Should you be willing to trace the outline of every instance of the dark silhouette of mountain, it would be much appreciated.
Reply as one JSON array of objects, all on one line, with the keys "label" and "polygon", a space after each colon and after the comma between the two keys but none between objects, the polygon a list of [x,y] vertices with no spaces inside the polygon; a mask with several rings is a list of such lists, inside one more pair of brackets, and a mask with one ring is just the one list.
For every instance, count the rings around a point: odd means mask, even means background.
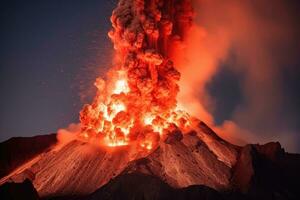
[{"label": "dark silhouette of mountain", "polygon": [[0,196],[2,200],[24,200],[22,199],[31,200],[38,200],[39,198],[38,194],[34,187],[30,181],[31,180],[26,179],[24,182],[20,183],[10,183],[8,182],[0,186]]},{"label": "dark silhouette of mountain", "polygon": [[216,199],[214,200],[222,199],[222,196],[215,190],[205,186],[190,186],[185,188],[179,189],[175,189],[171,187],[156,177],[139,173],[134,173],[130,174],[125,174],[118,177],[114,179],[107,184],[90,195],[81,199],[92,200],[99,200],[97,199],[106,200],[131,200],[136,199],[166,200],[168,199],[179,200],[190,199],[188,200],[199,199]]},{"label": "dark silhouette of mountain", "polygon": [[6,175],[17,167],[21,165],[35,156],[41,153],[46,151],[53,145],[57,142],[56,138],[56,134],[51,134],[49,135],[38,136],[30,137],[15,137],[1,143],[0,144],[0,178]]}]

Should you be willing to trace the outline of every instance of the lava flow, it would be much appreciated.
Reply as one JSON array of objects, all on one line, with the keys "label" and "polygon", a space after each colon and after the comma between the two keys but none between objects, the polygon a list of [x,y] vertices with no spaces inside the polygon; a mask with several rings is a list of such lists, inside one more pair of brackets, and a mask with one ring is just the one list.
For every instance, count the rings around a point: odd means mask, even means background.
[{"label": "lava flow", "polygon": [[109,146],[121,146],[136,142],[142,148],[150,150],[157,145],[160,140],[169,133],[177,129],[183,131],[188,129],[191,123],[189,115],[185,112],[178,109],[176,99],[179,89],[178,82],[180,78],[180,73],[176,70],[170,57],[172,48],[176,42],[184,40],[185,34],[187,30],[191,25],[193,16],[192,6],[190,0],[120,0],[111,17],[112,29],[108,34],[114,44],[115,54],[115,66],[110,70],[106,81],[99,77],[95,82],[97,89],[97,93],[92,103],[85,105],[80,113],[81,131],[81,136],[87,139],[92,138],[97,138],[103,144]]}]

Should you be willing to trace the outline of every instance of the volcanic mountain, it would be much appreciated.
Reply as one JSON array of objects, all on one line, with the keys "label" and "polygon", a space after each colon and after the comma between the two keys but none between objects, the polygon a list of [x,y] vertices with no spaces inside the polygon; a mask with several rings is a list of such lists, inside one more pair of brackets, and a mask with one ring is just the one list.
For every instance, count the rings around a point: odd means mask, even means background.
[{"label": "volcanic mountain", "polygon": [[[136,151],[132,146],[124,146],[112,149],[97,147],[90,143],[75,139],[64,144],[59,143],[54,141],[56,135],[48,135],[29,138],[13,138],[0,144],[2,177],[0,181],[1,186],[0,193],[1,197],[10,197],[17,191],[22,191],[22,183],[26,186],[23,190],[25,197],[20,194],[22,200],[34,196],[36,190],[40,198],[87,199],[212,199],[295,199],[299,198],[298,182],[300,175],[298,171],[300,164],[300,155],[285,153],[279,143],[270,143],[263,145],[248,145],[241,147],[231,144],[218,137],[207,125],[199,121],[196,130],[183,134],[177,130],[172,132],[154,149],[146,153]],[[24,193],[32,190],[31,195]]]},{"label": "volcanic mountain", "polygon": [[[299,155],[286,154],[278,142],[264,145],[248,145],[241,147],[229,143],[221,138],[203,122],[190,115],[187,110],[189,102],[179,102],[178,95],[185,87],[181,87],[180,59],[185,60],[186,41],[193,25],[194,12],[192,0],[120,0],[111,17],[112,29],[108,34],[114,45],[114,62],[105,79],[98,77],[95,82],[96,94],[92,102],[84,105],[80,113],[79,131],[71,133],[70,140],[56,141],[56,134],[29,138],[13,138],[1,144],[0,193],[1,198],[14,199],[22,198],[27,199],[108,199],[112,200],[123,199],[135,200],[180,199],[300,199],[297,181],[299,179]],[[57,139],[65,135],[58,133]]]}]

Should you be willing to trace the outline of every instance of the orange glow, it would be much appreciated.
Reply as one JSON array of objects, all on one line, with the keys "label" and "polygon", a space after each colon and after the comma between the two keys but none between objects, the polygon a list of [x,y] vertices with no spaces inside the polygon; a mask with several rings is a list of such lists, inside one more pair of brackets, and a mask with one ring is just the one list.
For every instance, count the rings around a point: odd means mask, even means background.
[{"label": "orange glow", "polygon": [[146,150],[150,150],[154,147],[152,145],[152,141],[145,141],[143,142],[139,145],[143,148],[148,149]]},{"label": "orange glow", "polygon": [[124,80],[118,80],[116,83],[115,88],[113,92],[115,94],[119,94],[123,92],[123,93],[127,93],[129,92],[129,88],[126,80],[122,79]]},{"label": "orange glow", "polygon": [[[180,78],[180,74],[175,67],[169,55],[169,49],[172,49],[173,42],[173,38],[184,39],[185,30],[189,25],[192,16],[191,5],[189,1],[185,0],[181,0],[177,2],[183,9],[176,9],[173,2],[162,2],[163,6],[157,7],[153,0],[145,0],[142,2],[153,5],[145,8],[142,4],[125,1],[115,9],[111,18],[113,29],[109,32],[109,36],[114,44],[115,52],[115,66],[108,73],[107,82],[99,77],[96,81],[97,93],[92,103],[85,105],[80,113],[81,131],[85,139],[94,138],[99,138],[100,142],[110,147],[124,146],[129,145],[133,142],[138,144],[142,149],[151,150],[159,143],[160,138],[163,138],[165,133],[170,132],[172,127],[177,127],[183,131],[189,128],[190,124],[190,118],[188,114],[178,109],[176,100],[179,89],[178,83]],[[126,13],[131,13],[133,19],[129,19]],[[177,29],[172,31],[173,24]],[[129,6],[125,3],[133,4]]]},{"label": "orange glow", "polygon": [[150,115],[146,115],[144,118],[144,125],[152,125],[152,122],[155,117]]}]

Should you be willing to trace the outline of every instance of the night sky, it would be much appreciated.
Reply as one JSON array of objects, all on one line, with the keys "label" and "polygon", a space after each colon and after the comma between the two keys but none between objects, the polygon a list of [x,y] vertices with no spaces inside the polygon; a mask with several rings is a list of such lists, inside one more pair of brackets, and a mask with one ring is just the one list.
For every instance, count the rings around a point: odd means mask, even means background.
[{"label": "night sky", "polygon": [[54,1],[11,1],[1,6],[1,16],[4,20],[1,30],[1,64],[0,73],[1,101],[0,108],[1,112],[0,123],[1,141],[14,136],[27,136],[54,132],[59,128],[66,127],[69,123],[78,121],[78,113],[82,105],[81,91],[91,89],[96,76],[106,69],[110,63],[109,55],[107,52],[111,51],[111,44],[106,35],[110,27],[109,17],[114,6],[112,1],[89,0],[88,2],[78,1]]},{"label": "night sky", "polygon": [[[104,73],[110,67],[112,46],[106,34],[111,26],[109,19],[112,11],[116,4],[116,0],[91,0],[85,1],[73,0],[13,1],[1,2],[0,63],[0,141],[17,136],[30,136],[55,132],[60,128],[66,127],[72,122],[78,122],[78,113],[84,103],[89,102],[93,95],[93,82],[97,76]],[[300,141],[300,74],[299,39],[290,44],[285,51],[290,56],[280,65],[289,65],[289,70],[280,71],[284,80],[283,91],[284,99],[277,114],[281,119],[273,124],[274,128],[290,132]],[[233,112],[243,101],[243,96],[240,85],[240,77],[224,66],[206,87],[217,103],[213,112],[217,124],[221,124],[225,119],[230,119]],[[300,10],[299,4],[295,1],[290,1],[294,10]],[[231,57],[224,61],[223,66],[232,65]],[[298,141],[298,146],[291,151],[300,152],[300,145]]]}]

